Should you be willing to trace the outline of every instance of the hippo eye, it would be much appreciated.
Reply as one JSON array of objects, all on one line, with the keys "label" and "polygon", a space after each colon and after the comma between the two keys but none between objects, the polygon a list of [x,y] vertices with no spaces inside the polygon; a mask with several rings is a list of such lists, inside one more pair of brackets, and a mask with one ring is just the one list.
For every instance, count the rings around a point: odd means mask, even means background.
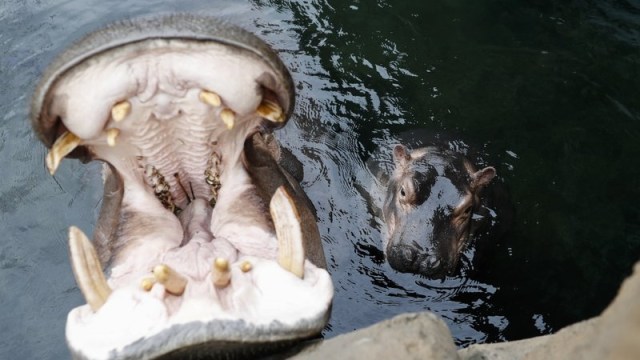
[{"label": "hippo eye", "polygon": [[400,195],[403,197],[407,196],[406,195],[404,188],[403,186],[400,191]]},{"label": "hippo eye", "polygon": [[466,213],[467,215],[471,213],[472,207],[473,206],[468,206],[464,211],[465,215]]}]

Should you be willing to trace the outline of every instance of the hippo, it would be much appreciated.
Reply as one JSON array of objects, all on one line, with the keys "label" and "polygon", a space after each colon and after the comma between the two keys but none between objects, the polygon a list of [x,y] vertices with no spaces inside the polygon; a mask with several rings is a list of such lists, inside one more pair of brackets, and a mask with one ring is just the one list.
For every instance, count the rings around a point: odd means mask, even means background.
[{"label": "hippo", "polygon": [[254,34],[212,17],[183,14],[120,21],[90,34],[63,52],[46,70],[32,98],[31,123],[37,137],[49,150],[45,163],[52,176],[64,158],[103,162],[104,193],[102,205],[92,239],[74,225],[69,228],[69,255],[73,273],[86,304],[69,311],[65,336],[73,359],[116,359],[254,357],[318,335],[329,319],[333,290],[312,205],[297,181],[285,167],[281,149],[272,132],[284,126],[293,112],[295,96],[292,78],[276,52]]},{"label": "hippo", "polygon": [[468,247],[476,235],[490,233],[497,225],[497,213],[493,208],[495,191],[488,189],[496,175],[496,169],[490,165],[478,169],[462,152],[440,145],[418,147],[412,150],[403,144],[396,144],[392,150],[393,168],[386,186],[382,214],[384,222],[384,248],[385,256],[390,266],[397,271],[419,274],[428,278],[442,278],[457,272],[461,255]]}]

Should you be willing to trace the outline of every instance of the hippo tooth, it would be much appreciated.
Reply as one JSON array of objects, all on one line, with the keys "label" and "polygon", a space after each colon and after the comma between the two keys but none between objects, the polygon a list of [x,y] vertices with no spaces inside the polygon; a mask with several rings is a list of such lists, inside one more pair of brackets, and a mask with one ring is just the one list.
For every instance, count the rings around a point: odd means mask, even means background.
[{"label": "hippo tooth", "polygon": [[187,278],[183,276],[167,265],[165,264],[161,264],[154,267],[153,274],[157,282],[165,286],[166,291],[172,294],[177,296],[182,295],[186,287],[187,282]]},{"label": "hippo tooth", "polygon": [[140,283],[140,287],[143,288],[141,289],[148,292],[149,291],[154,287],[152,286],[156,283],[156,279],[153,277],[146,277],[142,279]]},{"label": "hippo tooth", "polygon": [[219,107],[221,104],[221,99],[219,95],[213,92],[205,90],[202,90],[199,95],[199,99],[203,102],[210,105],[214,107]]},{"label": "hippo tooth", "polygon": [[225,124],[227,128],[227,129],[231,130],[234,126],[235,118],[235,114],[232,110],[228,109],[223,109],[220,113],[220,117]]},{"label": "hippo tooth", "polygon": [[128,116],[131,110],[131,106],[130,102],[126,101],[123,101],[116,104],[112,107],[111,112],[112,117],[115,122],[119,122],[123,120],[124,118]]},{"label": "hippo tooth", "polygon": [[111,128],[106,131],[107,133],[107,143],[110,147],[114,147],[116,144],[116,140],[119,134],[120,134],[120,130],[117,128]]},{"label": "hippo tooth", "polygon": [[264,118],[277,123],[282,122],[285,120],[283,112],[281,107],[277,104],[271,101],[267,100],[263,100],[261,104],[258,107],[256,111],[258,115]]},{"label": "hippo tooth", "polygon": [[95,248],[85,234],[79,228],[72,226],[69,230],[69,240],[70,258],[73,272],[78,285],[88,304],[94,312],[98,311],[106,301],[112,290],[108,285],[105,278],[100,265]]},{"label": "hippo tooth", "polygon": [[281,267],[299,277],[302,278],[304,274],[304,263],[305,259],[304,248],[302,242],[302,233],[300,223],[300,217],[294,205],[293,200],[282,185],[275,192],[270,202],[270,211],[274,224],[278,241],[278,262]]},{"label": "hippo tooth", "polygon": [[240,269],[245,273],[251,271],[253,267],[251,263],[249,261],[245,261],[240,265]]},{"label": "hippo tooth", "polygon": [[53,176],[62,159],[71,152],[81,143],[81,139],[72,133],[67,131],[56,140],[49,152],[46,158],[46,164],[49,171]]},{"label": "hippo tooth", "polygon": [[224,258],[216,258],[213,263],[211,275],[214,286],[219,287],[225,287],[229,284],[231,277],[230,269],[228,260]]}]

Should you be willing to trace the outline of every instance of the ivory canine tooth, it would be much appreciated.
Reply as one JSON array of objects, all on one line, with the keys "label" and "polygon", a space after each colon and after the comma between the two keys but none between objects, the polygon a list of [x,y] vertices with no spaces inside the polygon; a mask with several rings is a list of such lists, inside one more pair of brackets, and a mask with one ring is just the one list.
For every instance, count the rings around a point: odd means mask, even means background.
[{"label": "ivory canine tooth", "polygon": [[261,104],[258,107],[256,111],[258,115],[271,121],[279,123],[284,121],[284,116],[282,108],[278,104],[268,100],[263,100]]},{"label": "ivory canine tooth", "polygon": [[219,107],[221,104],[221,99],[219,95],[213,92],[205,90],[202,90],[199,95],[199,99],[203,102],[210,105],[214,107]]},{"label": "ivory canine tooth", "polygon": [[119,134],[120,134],[120,130],[117,128],[111,128],[107,130],[107,143],[110,147],[114,147],[116,144],[116,140]]},{"label": "ivory canine tooth", "polygon": [[186,287],[187,282],[187,278],[186,278],[178,273],[172,268],[165,264],[161,264],[154,267],[153,272],[156,281],[164,286],[167,292],[177,296],[182,295]]},{"label": "ivory canine tooth", "polygon": [[251,271],[253,267],[251,263],[249,261],[245,261],[240,265],[240,269],[245,273]]},{"label": "ivory canine tooth", "polygon": [[62,159],[74,150],[81,143],[81,139],[72,133],[67,131],[56,140],[49,152],[46,158],[46,164],[49,171],[52,176],[57,169]]},{"label": "ivory canine tooth", "polygon": [[104,305],[112,291],[108,285],[104,276],[95,248],[85,234],[77,227],[71,226],[69,230],[69,246],[72,269],[78,285],[88,304],[95,313]]},{"label": "ivory canine tooth", "polygon": [[220,117],[228,129],[230,130],[234,127],[235,119],[235,113],[230,109],[223,109],[220,113]]},{"label": "ivory canine tooth", "polygon": [[213,263],[211,275],[212,281],[214,286],[219,287],[226,287],[229,283],[231,279],[231,274],[228,260],[224,258],[216,258]]},{"label": "ivory canine tooth", "polygon": [[270,211],[275,228],[278,241],[278,262],[281,267],[297,276],[301,278],[304,276],[304,264],[305,258],[302,234],[300,223],[300,217],[294,205],[293,200],[282,185],[275,192],[270,202]]},{"label": "ivory canine tooth", "polygon": [[113,119],[115,122],[119,122],[123,120],[124,118],[128,116],[131,110],[131,104],[130,102],[125,100],[114,105],[111,110],[111,115]]}]

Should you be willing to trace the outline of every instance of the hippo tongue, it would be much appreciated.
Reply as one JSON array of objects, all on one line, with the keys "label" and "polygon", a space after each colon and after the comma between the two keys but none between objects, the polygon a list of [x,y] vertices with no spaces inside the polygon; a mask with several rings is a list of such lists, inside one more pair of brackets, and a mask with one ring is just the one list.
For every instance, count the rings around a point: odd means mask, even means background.
[{"label": "hippo tongue", "polygon": [[[204,17],[176,16],[157,20],[123,23],[96,33],[62,55],[42,81],[34,99],[34,129],[51,149],[46,161],[52,175],[66,155],[105,161],[105,196],[93,243],[75,226],[68,231],[72,269],[88,305],[73,309],[67,320],[67,340],[74,356],[97,358],[149,358],[198,346],[225,349],[231,344],[249,345],[302,338],[317,334],[326,323],[333,291],[329,276],[318,261],[305,260],[306,228],[316,226],[299,221],[305,210],[295,186],[275,162],[267,168],[269,176],[254,176],[256,153],[268,148],[262,134],[284,125],[291,111],[292,95],[291,78],[265,44],[243,31]],[[204,32],[220,32],[223,40]],[[109,278],[104,277],[103,266],[107,263]]]}]

